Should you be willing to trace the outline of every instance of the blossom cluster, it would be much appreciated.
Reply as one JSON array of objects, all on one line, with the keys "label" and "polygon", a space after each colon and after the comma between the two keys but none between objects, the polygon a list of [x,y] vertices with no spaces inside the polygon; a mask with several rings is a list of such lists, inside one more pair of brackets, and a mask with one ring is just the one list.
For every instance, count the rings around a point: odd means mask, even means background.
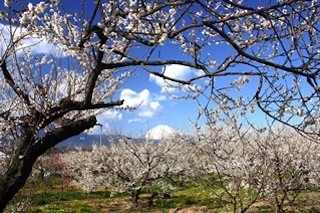
[{"label": "blossom cluster", "polygon": [[[320,176],[319,170],[320,154],[319,156],[320,146],[312,140],[307,140],[296,133],[283,126],[274,127],[263,131],[252,129],[235,129],[236,124],[230,125],[212,124],[202,133],[202,137],[198,139],[189,135],[171,140],[153,141],[137,141],[126,138],[120,138],[119,142],[106,146],[95,145],[91,150],[78,150],[66,152],[63,157],[69,176],[73,178],[73,183],[88,192],[103,188],[107,188],[116,192],[128,192],[132,193],[156,185],[165,191],[175,190],[169,182],[161,180],[174,179],[182,181],[195,178],[202,179],[206,185],[211,181],[212,175],[217,177],[216,186],[212,191],[213,195],[222,200],[228,200],[235,203],[234,208],[246,208],[248,201],[256,202],[260,200],[268,200],[273,207],[279,196],[283,196],[283,203],[276,203],[283,206],[289,195],[297,194],[306,189],[312,189],[319,186]],[[216,187],[222,187],[218,191]]]}]

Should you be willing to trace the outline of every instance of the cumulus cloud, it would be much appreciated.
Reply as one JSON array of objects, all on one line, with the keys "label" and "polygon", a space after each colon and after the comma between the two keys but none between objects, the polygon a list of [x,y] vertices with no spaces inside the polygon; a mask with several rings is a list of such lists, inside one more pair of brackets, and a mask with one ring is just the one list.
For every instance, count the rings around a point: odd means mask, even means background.
[{"label": "cumulus cloud", "polygon": [[[125,89],[121,91],[120,98],[124,100],[124,106],[132,107],[133,108],[137,108],[137,113],[140,118],[144,118],[151,117],[161,114],[163,110],[163,108],[160,103],[157,97],[152,96],[152,95],[149,90],[145,89],[140,92],[137,92],[130,89]],[[135,121],[137,120],[133,120],[131,121]]]},{"label": "cumulus cloud", "polygon": [[102,123],[106,122],[110,120],[121,120],[123,115],[122,114],[120,111],[114,110],[108,110],[106,111],[101,114],[97,116],[98,122]]},{"label": "cumulus cloud", "polygon": [[97,125],[86,132],[89,134],[100,134],[101,132],[105,134],[109,132],[110,132],[111,128],[110,127],[110,122],[120,120],[122,120],[123,115],[120,111],[114,110],[108,110],[102,113],[97,116]]},{"label": "cumulus cloud", "polygon": [[[180,80],[187,80],[193,77],[199,76],[201,73],[201,71],[196,69],[181,65],[172,64],[167,66],[163,69],[163,72],[164,76]],[[149,77],[149,81],[153,82],[158,85],[161,89],[161,93],[170,92],[174,92],[179,85],[178,83],[167,80],[164,80],[163,78],[150,74]]]},{"label": "cumulus cloud", "polygon": [[2,56],[3,55],[10,44],[10,40],[13,38],[15,40],[22,38],[21,39],[18,46],[17,45],[18,53],[18,54],[22,53],[22,50],[28,47],[30,49],[31,53],[35,55],[42,54],[48,54],[54,56],[60,56],[62,52],[61,51],[57,46],[51,43],[49,43],[44,39],[33,37],[28,36],[24,37],[25,31],[25,30],[19,27],[14,28],[14,27],[2,24],[0,24],[0,29],[1,33],[0,38],[0,56]]},{"label": "cumulus cloud", "polygon": [[60,56],[62,55],[61,50],[58,49],[58,47],[51,43],[49,43],[42,39],[36,38],[27,38],[21,42],[23,43],[22,46],[25,47],[30,47],[30,51],[34,54],[49,54],[55,56],[55,57]]}]

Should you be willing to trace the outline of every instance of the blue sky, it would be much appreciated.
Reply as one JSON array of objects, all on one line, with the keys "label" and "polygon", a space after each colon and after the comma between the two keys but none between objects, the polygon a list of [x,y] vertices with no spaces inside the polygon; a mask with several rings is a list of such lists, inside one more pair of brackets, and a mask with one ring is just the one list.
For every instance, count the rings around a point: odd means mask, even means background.
[{"label": "blue sky", "polygon": [[[136,67],[133,74],[124,84],[119,93],[119,98],[125,100],[124,106],[138,107],[135,111],[115,110],[109,110],[98,116],[98,122],[103,125],[103,131],[107,133],[114,131],[131,135],[138,136],[153,128],[158,125],[163,124],[168,125],[180,130],[189,131],[193,131],[193,126],[190,121],[196,121],[198,114],[198,110],[197,101],[190,99],[179,99],[171,97],[181,93],[175,89],[166,88],[167,83],[161,79],[152,75],[145,71],[140,67]],[[199,71],[176,65],[170,65],[166,67],[166,75],[183,80],[196,75]],[[158,48],[161,53],[161,57],[169,59],[185,59],[189,57],[182,54],[178,47],[166,43]],[[215,56],[218,63],[223,61],[227,55],[231,55],[235,51],[230,47],[225,45],[221,45],[213,49],[207,49],[201,54],[206,54],[210,52]],[[53,53],[56,51],[51,44],[42,43],[40,49],[38,45],[32,49],[35,54],[48,52]],[[64,9],[69,12],[81,9],[81,4],[75,4],[75,1],[64,1]],[[227,78],[218,78],[217,85],[227,85],[231,82],[233,78]],[[87,2],[85,10],[89,17],[93,8],[90,4],[91,0]],[[143,48],[132,51],[137,55],[145,53]],[[100,133],[100,127],[97,126],[92,132],[95,133]],[[21,3],[27,5],[29,1],[26,0]],[[161,71],[163,67],[157,67],[156,70]],[[35,5],[40,1],[31,1]],[[7,10],[1,4],[0,9]]]},{"label": "blue sky", "polygon": [[[144,134],[147,131],[158,125],[163,124],[171,126],[177,129],[192,131],[192,125],[190,125],[189,119],[194,120],[197,115],[197,105],[195,101],[180,99],[182,100],[175,99],[169,96],[177,94],[175,90],[170,90],[171,95],[166,92],[164,88],[166,84],[163,80],[157,78],[144,71],[141,67],[136,67],[131,77],[125,81],[117,96],[121,99],[125,99],[125,106],[138,106],[136,110],[132,111],[120,110],[109,110],[98,116],[98,122],[103,125],[103,131],[106,133],[114,132],[137,136]],[[167,72],[172,76],[183,79],[192,75],[195,71],[185,67],[173,65],[167,67]],[[36,55],[49,53],[53,55],[59,55],[59,50],[54,48],[54,45],[42,42],[30,49]],[[173,54],[180,51],[174,51],[173,47],[169,45],[160,46],[162,57],[167,58],[183,59],[187,56]],[[81,4],[75,4],[74,1],[64,1],[64,8],[68,11],[78,10]],[[144,49],[137,49],[132,51],[138,55],[144,53]],[[100,133],[100,128],[98,125],[91,133]],[[25,40],[26,44],[40,41],[38,40]],[[91,5],[87,5],[86,12],[92,11]],[[22,5],[27,5],[29,1],[21,1]],[[8,10],[1,4],[0,10]],[[156,67],[159,72],[164,68]],[[31,1],[35,5],[40,1]]]},{"label": "blue sky", "polygon": [[[117,96],[125,101],[124,105],[134,107],[139,106],[136,110],[132,111],[118,110],[108,110],[98,117],[98,122],[103,125],[104,132],[109,133],[117,132],[131,135],[138,136],[158,125],[163,124],[168,125],[180,130],[189,131],[193,131],[193,126],[189,121],[196,121],[198,113],[197,101],[190,99],[180,99],[172,98],[172,95],[182,94],[174,89],[166,89],[167,83],[161,79],[154,76],[143,70],[140,66],[134,69],[133,74],[123,85]],[[227,56],[233,55],[234,51],[229,45],[221,44],[213,47],[207,48],[201,53],[204,55],[210,53],[219,65]],[[168,65],[165,71],[169,76],[183,80],[196,75],[199,71],[176,65]],[[161,51],[161,57],[173,59],[188,59],[187,55],[181,54],[177,46],[166,44],[158,47],[158,50]],[[245,86],[241,92],[233,91],[234,95],[240,95],[252,97],[257,85],[256,80],[258,79],[254,79],[253,83]],[[216,86],[227,86],[237,77],[221,77],[216,79]],[[81,1],[76,1],[80,3],[75,5],[75,1],[66,1],[64,3],[64,7],[67,12],[70,11],[79,10]],[[259,123],[265,117],[259,112],[251,115],[252,121]],[[43,44],[41,48],[34,48],[34,53],[40,50],[47,51],[53,51],[52,45]],[[90,16],[92,9],[90,1],[86,1],[87,3],[85,10]],[[251,71],[252,68],[242,66],[233,68],[235,70],[242,70]],[[141,48],[133,51],[135,55],[143,54],[145,50]],[[100,129],[98,126],[91,132],[96,133],[100,133]],[[157,66],[156,70],[161,71],[163,68]],[[258,1],[244,1],[251,4]],[[30,1],[35,4],[40,1]],[[3,5],[1,5],[0,10],[4,10]],[[27,5],[27,1],[21,1]],[[204,84],[205,80],[199,83]]]}]

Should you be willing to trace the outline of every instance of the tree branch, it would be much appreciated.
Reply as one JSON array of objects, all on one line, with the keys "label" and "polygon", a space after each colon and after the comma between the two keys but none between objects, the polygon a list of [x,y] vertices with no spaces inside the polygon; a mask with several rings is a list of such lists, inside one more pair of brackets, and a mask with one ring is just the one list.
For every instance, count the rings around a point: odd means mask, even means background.
[{"label": "tree branch", "polygon": [[31,105],[30,102],[28,95],[25,93],[18,87],[10,74],[9,69],[8,71],[6,63],[7,62],[3,61],[0,67],[1,67],[6,83],[8,83],[10,86],[18,96],[22,98],[26,104],[30,106]]},{"label": "tree branch", "polygon": [[37,140],[36,141],[33,146],[30,150],[31,150],[29,155],[32,156],[39,156],[43,154],[49,149],[59,143],[71,137],[79,134],[85,130],[89,129],[95,125],[97,121],[95,116],[91,116],[91,117],[85,119],[74,121],[71,122],[63,126],[48,133],[47,133],[42,137]]},{"label": "tree branch", "polygon": [[222,31],[222,30],[215,26],[214,26],[213,22],[211,22],[207,21],[209,22],[204,22],[205,26],[209,27],[210,28],[219,34],[224,39],[241,55],[247,58],[265,65],[280,69],[291,73],[300,75],[306,77],[310,77],[313,75],[303,72],[304,65],[302,65],[299,67],[289,67],[275,63],[272,62],[252,55],[244,51],[241,47],[237,45],[235,41],[227,35],[228,34]]}]

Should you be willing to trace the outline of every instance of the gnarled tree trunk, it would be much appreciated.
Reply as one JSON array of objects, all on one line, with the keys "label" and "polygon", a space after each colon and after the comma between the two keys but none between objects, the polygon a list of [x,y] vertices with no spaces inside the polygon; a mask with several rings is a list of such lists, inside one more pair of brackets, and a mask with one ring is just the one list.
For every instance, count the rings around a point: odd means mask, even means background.
[{"label": "gnarled tree trunk", "polygon": [[89,117],[91,118],[76,121],[72,122],[52,131],[47,133],[40,138],[36,139],[32,138],[31,133],[26,133],[23,142],[19,148],[14,155],[9,166],[4,175],[0,176],[0,212],[3,212],[5,208],[12,199],[17,192],[24,186],[32,170],[33,165],[38,157],[44,153],[49,149],[64,140],[75,135],[79,134],[83,131],[92,127],[96,124],[96,117]]}]

